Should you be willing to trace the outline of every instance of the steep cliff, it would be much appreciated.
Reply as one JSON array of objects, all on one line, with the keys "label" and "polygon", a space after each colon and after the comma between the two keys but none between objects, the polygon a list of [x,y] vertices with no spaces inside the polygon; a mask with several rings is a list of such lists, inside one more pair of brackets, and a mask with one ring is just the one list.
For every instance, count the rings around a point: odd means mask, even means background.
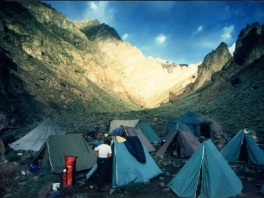
[{"label": "steep cliff", "polygon": [[211,76],[216,72],[221,71],[224,66],[230,59],[232,57],[228,49],[228,47],[226,43],[222,42],[217,48],[210,53],[206,55],[204,59],[202,64],[198,67],[197,78],[195,82],[188,85],[185,88],[184,95],[189,94],[189,93],[198,89],[207,83],[211,82]]},{"label": "steep cliff", "polygon": [[255,24],[242,30],[236,43],[237,47],[232,58],[225,43],[221,43],[218,48],[207,55],[202,64],[182,65],[148,57],[144,57],[140,50],[121,40],[115,29],[105,24],[100,24],[98,20],[87,19],[80,21],[71,21],[48,5],[40,3],[29,3],[7,2],[1,3],[0,12],[0,93],[1,100],[0,107],[0,126],[2,117],[7,117],[9,123],[15,119],[15,123],[26,125],[49,115],[58,116],[67,114],[71,119],[84,118],[88,113],[99,112],[124,112],[157,107],[170,101],[180,100],[182,93],[186,94],[204,89],[204,85],[213,84],[217,91],[224,89],[223,84],[230,86],[241,79],[238,75],[263,56],[263,26]]},{"label": "steep cliff", "polygon": [[[56,59],[62,58],[65,64],[77,66],[83,71],[83,76],[93,82],[102,89],[108,93],[123,100],[134,103],[140,107],[145,107],[145,108],[158,106],[162,103],[168,101],[169,96],[169,92],[173,91],[178,94],[182,92],[187,84],[195,80],[191,77],[196,75],[197,69],[197,65],[181,66],[177,64],[170,64],[165,61],[156,60],[152,58],[145,58],[139,50],[128,43],[122,41],[115,29],[105,24],[101,24],[96,20],[89,19],[82,21],[71,21],[48,6],[41,6],[37,4],[29,4],[25,3],[23,4],[33,15],[38,21],[66,42],[76,48],[83,51],[82,52],[74,50],[70,45],[62,52],[54,53],[57,55]],[[72,58],[70,63],[64,56],[59,57],[58,54],[66,53]]]},{"label": "steep cliff", "polygon": [[247,27],[241,31],[238,37],[236,44],[236,49],[234,53],[234,59],[237,64],[242,66],[245,65],[251,64],[254,60],[258,59],[263,55],[264,51],[264,30],[263,25],[257,24],[259,23],[255,23],[251,25],[247,25]]},{"label": "steep cliff", "polygon": [[224,80],[229,80],[232,82],[236,79],[238,79],[236,75],[240,73],[244,70],[246,70],[250,69],[250,64],[251,66],[255,62],[257,62],[263,58],[264,52],[264,26],[257,23],[251,25],[249,25],[241,31],[238,37],[236,44],[236,49],[235,49],[233,57],[226,63],[221,71],[222,72],[217,72],[213,74],[211,79],[215,83],[220,83]]},{"label": "steep cliff", "polygon": [[[56,115],[67,112],[70,114],[77,112],[84,113],[95,111],[125,111],[138,108],[131,103],[122,101],[118,98],[110,95],[86,77],[86,73],[89,73],[89,65],[96,67],[104,64],[100,58],[101,54],[96,44],[90,42],[84,34],[70,21],[54,10],[38,3],[22,4],[15,2],[8,2],[6,3],[1,3],[0,12],[0,73],[1,77],[0,82],[0,90],[1,98],[0,111],[8,118],[16,117],[16,123],[25,123],[40,119],[48,115]],[[29,9],[30,7],[34,12]]]}]

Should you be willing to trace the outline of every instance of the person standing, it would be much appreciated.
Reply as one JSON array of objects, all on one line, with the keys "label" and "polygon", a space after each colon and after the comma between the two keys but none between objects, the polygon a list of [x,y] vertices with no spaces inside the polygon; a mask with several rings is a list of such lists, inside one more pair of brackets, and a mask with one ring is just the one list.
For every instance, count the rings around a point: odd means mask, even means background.
[{"label": "person standing", "polygon": [[91,121],[89,128],[89,130],[87,134],[87,138],[92,137],[94,138],[96,133],[96,127],[97,127],[95,123],[93,122],[95,121]]},{"label": "person standing", "polygon": [[125,135],[125,129],[123,125],[121,125],[115,128],[114,129],[112,133],[112,136],[118,136],[125,137],[126,133]]},{"label": "person standing", "polygon": [[89,128],[89,131],[92,132],[92,131],[95,132],[96,130],[96,126],[94,122],[95,121],[91,121]]},{"label": "person standing", "polygon": [[103,192],[102,187],[111,164],[112,150],[110,144],[111,146],[111,141],[108,139],[106,139],[103,144],[101,144],[94,149],[93,151],[97,154],[98,158],[97,159],[98,173],[99,177],[98,182],[98,186],[97,191],[99,192]]}]

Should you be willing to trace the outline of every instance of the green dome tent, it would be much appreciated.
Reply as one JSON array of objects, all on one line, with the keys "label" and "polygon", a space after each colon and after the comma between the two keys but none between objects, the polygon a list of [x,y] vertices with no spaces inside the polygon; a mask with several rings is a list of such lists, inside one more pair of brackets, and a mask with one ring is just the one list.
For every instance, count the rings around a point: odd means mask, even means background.
[{"label": "green dome tent", "polygon": [[57,173],[61,173],[65,167],[65,162],[64,160],[65,156],[72,156],[76,157],[75,171],[87,170],[94,166],[96,162],[97,157],[91,149],[89,145],[85,140],[81,134],[70,134],[66,135],[51,135],[43,146],[37,154],[33,161],[37,161],[38,159],[42,159],[42,165],[40,169],[50,171]]}]

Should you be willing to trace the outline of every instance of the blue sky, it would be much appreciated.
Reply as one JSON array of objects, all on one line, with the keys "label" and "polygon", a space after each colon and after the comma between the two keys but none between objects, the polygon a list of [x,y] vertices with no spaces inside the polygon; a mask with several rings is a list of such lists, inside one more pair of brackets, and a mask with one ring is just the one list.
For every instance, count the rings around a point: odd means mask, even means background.
[{"label": "blue sky", "polygon": [[257,23],[264,24],[264,2],[242,1],[145,1],[51,1],[43,1],[51,6],[71,20],[83,20],[88,18],[97,19],[100,23],[104,23],[114,28],[122,39],[123,41],[128,42],[133,46],[137,47],[146,57],[151,56],[154,58],[158,58],[175,63],[187,64],[196,63],[203,61],[204,57],[213,50],[217,48],[222,41],[226,43],[229,47],[231,52],[234,50],[237,37],[240,32],[248,24]]}]

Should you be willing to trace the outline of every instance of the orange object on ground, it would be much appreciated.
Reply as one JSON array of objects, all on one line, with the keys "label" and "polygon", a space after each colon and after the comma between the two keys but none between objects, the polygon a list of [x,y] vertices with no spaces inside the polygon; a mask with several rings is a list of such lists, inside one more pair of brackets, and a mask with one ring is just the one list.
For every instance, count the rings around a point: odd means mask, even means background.
[{"label": "orange object on ground", "polygon": [[65,164],[66,170],[65,172],[65,168],[62,174],[63,186],[68,187],[73,185],[73,176],[75,161],[76,157],[72,156],[65,156]]}]

